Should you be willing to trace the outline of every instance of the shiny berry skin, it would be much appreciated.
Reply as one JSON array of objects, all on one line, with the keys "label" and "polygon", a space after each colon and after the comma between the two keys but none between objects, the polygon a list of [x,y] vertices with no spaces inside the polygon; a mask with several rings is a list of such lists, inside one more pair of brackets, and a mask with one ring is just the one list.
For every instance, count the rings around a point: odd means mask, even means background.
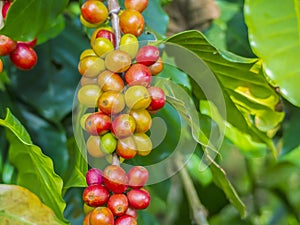
[{"label": "shiny berry skin", "polygon": [[109,154],[113,153],[115,150],[117,145],[117,141],[115,137],[110,132],[105,134],[100,137],[100,146],[102,151]]},{"label": "shiny berry skin", "polygon": [[104,25],[94,30],[90,38],[90,45],[92,46],[94,42],[97,37],[98,32],[102,30],[107,30],[113,32],[113,31],[112,27]]},{"label": "shiny berry skin", "polygon": [[82,86],[79,90],[77,94],[78,101],[83,105],[89,107],[96,107],[97,105],[98,99],[101,94],[101,91],[98,85],[92,84],[89,84]]},{"label": "shiny berry skin", "polygon": [[101,72],[105,70],[104,60],[97,56],[95,56],[89,55],[91,56],[87,56],[81,59],[78,64],[78,70],[81,75],[84,76],[91,78],[94,78],[98,76]]},{"label": "shiny berry skin", "polygon": [[130,206],[134,208],[135,209],[142,210],[140,209],[145,209],[149,206],[150,202],[150,195],[147,191],[140,189],[131,189],[127,194],[128,201]]},{"label": "shiny berry skin", "polygon": [[126,191],[127,190],[128,178],[125,170],[119,166],[115,165],[110,165],[106,167],[103,172],[104,183],[107,188],[111,191],[115,193],[122,193]]},{"label": "shiny berry skin", "polygon": [[81,14],[86,21],[93,24],[100,24],[104,22],[107,19],[108,15],[108,11],[106,7],[101,1],[93,0],[92,1],[88,1],[84,3],[81,7]]},{"label": "shiny berry skin", "polygon": [[128,207],[127,212],[126,210],[125,214],[130,216],[136,219],[137,219],[137,213],[136,209],[131,208],[133,207]]},{"label": "shiny berry skin", "polygon": [[141,85],[146,87],[150,86],[152,79],[152,75],[150,69],[146,66],[142,64],[133,64],[127,71],[125,75],[125,79],[128,85],[130,86],[137,85]]},{"label": "shiny berry skin", "polygon": [[30,47],[25,44],[19,43],[16,47],[10,54],[10,59],[13,64],[19,69],[24,70],[29,70],[33,68],[36,65],[37,61],[37,55],[34,49]]},{"label": "shiny berry skin", "polygon": [[104,29],[102,29],[98,31],[96,35],[96,39],[99,38],[99,37],[108,39],[113,45],[115,48],[116,43],[115,34],[111,31]]},{"label": "shiny berry skin", "polygon": [[103,92],[109,91],[113,91],[120,92],[123,90],[124,86],[124,82],[120,75],[119,75],[108,70],[104,70],[101,74],[100,73],[97,79],[97,82],[99,86]]},{"label": "shiny berry skin", "polygon": [[111,195],[108,201],[107,205],[108,207],[112,212],[115,216],[119,216],[124,215],[128,208],[128,200],[126,195],[124,194],[114,194],[112,195]]},{"label": "shiny berry skin", "polygon": [[136,86],[131,86],[126,90],[124,95],[126,104],[130,110],[138,110],[145,109],[150,105],[151,101],[151,97],[146,87],[139,85],[134,85]]},{"label": "shiny berry skin", "polygon": [[98,101],[98,108],[104,113],[108,115],[112,115],[116,114],[120,112],[124,109],[125,105],[125,102],[123,94],[119,92],[111,91],[107,91],[103,93],[102,93]]},{"label": "shiny berry skin", "polygon": [[2,8],[2,17],[5,19],[7,15],[7,13],[12,3],[13,2],[7,1],[9,2],[5,2]]},{"label": "shiny berry skin", "polygon": [[149,175],[148,171],[145,167],[141,166],[135,166],[131,168],[128,173],[128,179],[129,179],[128,183],[129,187],[134,188],[140,188],[146,185],[147,181],[148,181]]},{"label": "shiny berry skin", "polygon": [[130,136],[134,133],[136,126],[136,124],[134,119],[131,115],[127,114],[120,114],[113,120],[112,125],[112,132],[118,139],[123,138]]},{"label": "shiny berry skin", "polygon": [[142,12],[147,8],[148,4],[148,0],[125,0],[124,3],[126,9],[132,9],[136,10],[140,12]]},{"label": "shiny berry skin", "polygon": [[150,66],[149,67],[149,68],[151,72],[152,76],[154,76],[162,72],[164,68],[164,63],[161,57],[159,57],[159,58],[155,63]]},{"label": "shiny berry skin", "polygon": [[145,23],[143,15],[140,12],[133,9],[127,9],[123,11],[119,17],[120,21],[120,27],[123,34],[125,34],[129,33],[134,35],[137,37],[141,35],[144,30]]},{"label": "shiny berry skin", "polygon": [[114,216],[110,209],[109,209],[106,207],[97,207],[91,212],[89,220],[90,220],[90,225],[114,225]]},{"label": "shiny berry skin", "polygon": [[99,37],[97,38],[96,38],[92,46],[92,47],[94,51],[98,56],[103,58],[110,52],[114,49],[113,43],[109,40],[107,38]]},{"label": "shiny berry skin", "polygon": [[98,135],[102,135],[110,131],[111,127],[111,118],[107,115],[103,113],[99,112],[95,112],[93,113],[87,117],[85,124],[86,131],[90,134],[93,135],[97,136]]},{"label": "shiny berry skin", "polygon": [[93,84],[91,85],[97,85],[97,77],[90,78],[88,77],[82,76],[82,79],[81,77],[80,82],[81,86],[89,85]]},{"label": "shiny berry skin", "polygon": [[100,169],[96,168],[91,168],[86,174],[86,181],[88,185],[89,186],[97,184],[99,185],[102,184],[103,179],[102,176],[102,171]]},{"label": "shiny berry skin", "polygon": [[122,35],[120,42],[120,50],[122,50],[128,53],[132,59],[135,58],[139,48],[139,43],[137,37],[132,34],[128,34],[130,33]]},{"label": "shiny berry skin", "polygon": [[108,53],[105,59],[105,65],[107,69],[113,72],[118,73],[125,72],[131,65],[131,59],[130,55],[126,52],[121,50],[115,50],[113,51]]},{"label": "shiny berry skin", "polygon": [[0,35],[0,56],[4,56],[9,55],[15,48],[16,50],[17,44],[18,43],[12,40],[12,39],[7,36],[3,35]]},{"label": "shiny berry skin", "polygon": [[83,192],[83,201],[88,205],[94,207],[102,206],[102,205],[106,204],[109,198],[109,192],[106,187],[105,187],[101,185],[95,184],[96,185],[92,185],[85,188]]},{"label": "shiny berry skin", "polygon": [[80,59],[81,60],[86,57],[91,56],[97,56],[93,49],[85,49],[85,50],[81,52],[79,60]]},{"label": "shiny berry skin", "polygon": [[134,157],[137,153],[137,148],[133,137],[131,136],[125,138],[119,139],[118,140],[116,151],[119,156],[125,159],[130,159]]},{"label": "shiny berry skin", "polygon": [[143,46],[138,52],[136,58],[137,63],[143,64],[147,66],[151,66],[153,64],[158,60],[160,56],[160,52],[158,48],[156,46],[146,45],[148,46]]},{"label": "shiny berry skin", "polygon": [[90,216],[91,212],[88,213],[84,216],[83,225],[90,225]]},{"label": "shiny berry skin", "polygon": [[100,136],[91,136],[93,135],[89,136],[86,143],[86,147],[89,154],[90,155],[95,158],[101,158],[105,156],[106,155],[102,150],[100,147]]},{"label": "shiny berry skin", "polygon": [[152,150],[152,142],[150,138],[147,134],[143,133],[135,133],[133,136],[138,151],[138,155],[142,156],[146,156],[150,154]]},{"label": "shiny berry skin", "polygon": [[20,43],[25,44],[30,47],[34,48],[36,45],[38,40],[37,39],[37,38],[32,39],[34,40],[28,41],[17,41],[17,43]]},{"label": "shiny berry skin", "polygon": [[153,86],[148,88],[148,91],[151,97],[151,102],[147,110],[152,111],[156,111],[160,109],[165,105],[166,101],[166,97],[164,92],[161,88]]},{"label": "shiny berry skin", "polygon": [[137,220],[135,218],[128,215],[124,215],[119,217],[115,220],[115,225],[137,225]]},{"label": "shiny berry skin", "polygon": [[144,109],[140,110],[131,110],[129,114],[134,118],[136,125],[136,127],[135,132],[140,133],[144,133],[148,131],[151,127],[152,123],[152,118],[150,114],[147,110],[143,110]]}]

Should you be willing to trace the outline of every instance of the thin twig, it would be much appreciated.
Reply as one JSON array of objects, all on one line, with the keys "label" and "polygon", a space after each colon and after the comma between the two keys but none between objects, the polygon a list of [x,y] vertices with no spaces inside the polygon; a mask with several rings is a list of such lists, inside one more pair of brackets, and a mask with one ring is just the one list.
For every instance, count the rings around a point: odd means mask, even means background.
[{"label": "thin twig", "polygon": [[118,14],[120,10],[120,6],[118,0],[109,0],[108,3],[109,15],[110,13],[113,30],[116,38],[116,49],[119,48],[120,41],[121,37],[121,34],[119,24],[119,18]]},{"label": "thin twig", "polygon": [[195,189],[195,187],[189,174],[186,168],[184,167],[182,157],[183,156],[179,155],[178,156],[176,160],[176,166],[180,169],[179,173],[187,196],[188,198],[189,203],[192,209],[193,216],[194,222],[198,225],[208,225],[207,218],[207,211],[203,205],[202,204]]}]

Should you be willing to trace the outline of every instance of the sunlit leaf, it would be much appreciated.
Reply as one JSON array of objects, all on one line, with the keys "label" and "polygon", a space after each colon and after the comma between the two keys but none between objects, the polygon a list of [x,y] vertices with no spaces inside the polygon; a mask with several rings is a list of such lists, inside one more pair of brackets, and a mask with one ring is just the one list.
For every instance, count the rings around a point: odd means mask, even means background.
[{"label": "sunlit leaf", "polygon": [[300,29],[299,25],[300,21],[299,12],[300,14],[300,5],[299,1],[287,1],[283,2],[279,0],[274,0],[270,5],[270,1],[266,0],[260,0],[254,1],[250,0],[246,0],[244,9],[246,22],[249,30],[249,37],[252,48],[256,55],[262,59],[265,73],[270,79],[274,85],[279,86],[283,96],[295,105],[300,106],[300,97],[298,89],[299,89],[300,78],[299,74],[300,70],[298,66],[298,60],[300,57],[300,37],[299,35]]},{"label": "sunlit leaf", "polygon": [[62,224],[57,218],[52,210],[47,206],[43,204],[37,196],[28,190],[20,186],[12,185],[8,185],[0,184],[0,218],[1,224],[26,225],[30,224],[49,225],[58,225]]},{"label": "sunlit leaf", "polygon": [[41,149],[37,146],[31,143],[29,135],[18,119],[13,116],[9,110],[7,110],[7,114],[4,120],[0,119],[0,125],[7,128],[7,137],[9,144],[9,160],[18,170],[17,183],[22,186],[27,188],[31,191],[39,196],[43,202],[51,208],[62,222],[64,225],[65,221],[63,214],[65,203],[61,195],[63,183],[61,178],[54,172],[52,160],[42,153]]}]

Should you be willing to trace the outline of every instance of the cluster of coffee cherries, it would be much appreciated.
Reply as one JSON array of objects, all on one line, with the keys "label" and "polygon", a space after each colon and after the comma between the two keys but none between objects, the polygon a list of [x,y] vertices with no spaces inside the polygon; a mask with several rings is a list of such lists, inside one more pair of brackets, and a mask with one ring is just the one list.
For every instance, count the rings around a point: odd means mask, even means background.
[{"label": "cluster of coffee cherries", "polygon": [[[145,188],[148,178],[148,172],[143,166],[134,166],[127,172],[120,166],[120,162],[131,159],[137,156],[148,156],[152,151],[153,146],[149,134],[152,124],[152,116],[166,104],[166,96],[162,89],[153,85],[154,77],[163,70],[164,65],[159,48],[148,43],[142,44],[138,40],[144,29],[144,19],[141,13],[148,6],[148,0],[124,0],[125,9],[119,13],[119,25],[121,36],[118,42],[113,28],[109,24],[109,14],[105,2],[98,0],[89,0],[82,4],[80,19],[83,25],[94,30],[90,38],[90,49],[86,49],[81,54],[77,69],[82,76],[77,94],[78,103],[86,107],[86,111],[81,117],[80,121],[84,134],[88,156],[94,158],[101,158],[112,159],[112,164],[105,167],[103,172],[96,168],[90,169],[86,176],[88,186],[83,193],[83,199],[85,203],[85,208],[91,207],[91,211],[85,216],[84,225],[108,224],[123,225],[137,225],[137,215],[136,210],[146,209],[150,203],[150,194]],[[115,158],[119,159],[116,164]]]},{"label": "cluster of coffee cherries", "polygon": [[[10,60],[18,69],[25,70],[29,70],[33,68],[36,64],[37,62],[37,55],[34,49],[35,46],[37,42],[37,37],[33,40],[28,42],[18,41],[13,40],[9,37],[5,35],[0,35],[0,56],[9,56]],[[3,6],[2,9],[2,16],[5,22],[8,10],[13,3],[12,1],[5,1]]]},{"label": "cluster of coffee cherries", "polygon": [[103,172],[97,168],[93,168],[88,171],[86,175],[86,179],[88,186],[84,189],[83,198],[85,205],[86,216],[85,216],[83,224],[86,225],[98,225],[96,224],[105,225],[137,225],[137,210],[141,210],[147,208],[150,203],[150,194],[144,187],[148,180],[148,172],[146,168],[141,166],[134,166],[127,173],[123,168],[118,165],[108,165]]}]

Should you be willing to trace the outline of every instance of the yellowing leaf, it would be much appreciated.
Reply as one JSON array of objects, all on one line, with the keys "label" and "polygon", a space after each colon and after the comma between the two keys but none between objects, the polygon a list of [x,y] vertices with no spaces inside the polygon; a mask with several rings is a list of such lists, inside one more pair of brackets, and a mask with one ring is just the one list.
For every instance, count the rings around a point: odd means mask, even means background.
[{"label": "yellowing leaf", "polygon": [[28,190],[20,186],[12,185],[6,185],[2,184],[0,187],[0,220],[1,224],[6,225],[29,225],[33,224],[46,225],[58,225],[60,224],[54,213],[50,208],[43,204],[37,196]]}]

